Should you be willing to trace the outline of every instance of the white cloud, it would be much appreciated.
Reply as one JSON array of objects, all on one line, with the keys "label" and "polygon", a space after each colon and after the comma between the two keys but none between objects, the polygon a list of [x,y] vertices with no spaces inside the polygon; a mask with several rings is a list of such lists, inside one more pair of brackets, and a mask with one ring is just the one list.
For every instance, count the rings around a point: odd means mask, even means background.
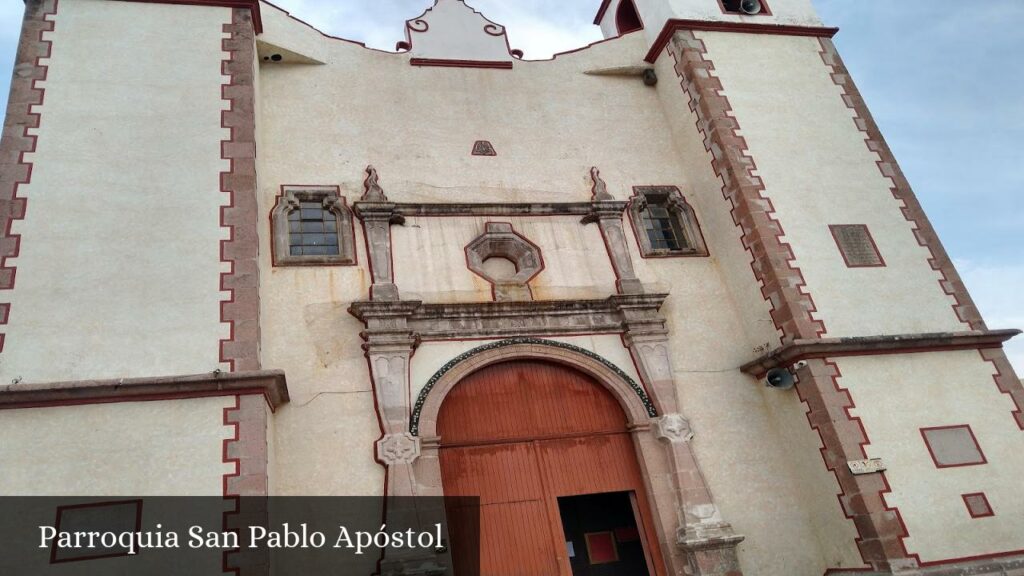
[{"label": "white cloud", "polygon": [[[591,23],[600,3],[598,0],[520,0],[514,3],[503,0],[469,0],[468,4],[492,20],[506,27],[512,47],[523,50],[527,58],[536,59],[549,58],[552,54],[571,50],[602,39],[600,30]],[[434,4],[432,0],[378,0],[372,3],[331,0],[279,0],[274,3],[327,34],[363,42],[373,48],[393,50],[397,41],[404,39],[404,21],[417,17]]]}]

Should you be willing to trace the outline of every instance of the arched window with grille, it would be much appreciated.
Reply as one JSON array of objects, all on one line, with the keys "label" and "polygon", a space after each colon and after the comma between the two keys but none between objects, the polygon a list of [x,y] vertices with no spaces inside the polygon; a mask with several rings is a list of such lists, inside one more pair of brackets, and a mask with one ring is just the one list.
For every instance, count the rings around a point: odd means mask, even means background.
[{"label": "arched window with grille", "polygon": [[291,187],[285,186],[272,214],[275,266],[300,265],[352,265],[356,263],[352,215],[345,198],[340,196],[338,187],[330,186],[306,187]]},{"label": "arched window with grille", "polygon": [[642,257],[695,256],[708,256],[707,248],[693,209],[683,196],[679,189],[673,186],[634,187],[634,196],[630,199],[629,214],[638,241]]}]

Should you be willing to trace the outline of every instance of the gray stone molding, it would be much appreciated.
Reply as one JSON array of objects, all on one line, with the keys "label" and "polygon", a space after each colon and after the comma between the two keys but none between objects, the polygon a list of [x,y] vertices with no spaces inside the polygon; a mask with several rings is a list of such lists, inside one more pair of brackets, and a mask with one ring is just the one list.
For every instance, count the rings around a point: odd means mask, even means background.
[{"label": "gray stone molding", "polygon": [[387,330],[400,332],[402,337],[429,340],[440,340],[458,338],[505,338],[523,336],[552,336],[578,334],[622,334],[626,327],[632,327],[634,335],[642,333],[665,336],[668,332],[658,311],[668,294],[640,294],[636,295],[619,295],[600,300],[578,300],[425,304],[419,301],[388,302],[384,301],[363,301],[352,303],[348,311],[368,325],[363,337],[367,342],[384,337]]},{"label": "gray stone molding", "polygon": [[554,350],[550,350],[548,354],[544,354],[544,348],[567,350],[591,359],[601,364],[630,387],[633,393],[639,398],[646,416],[652,418],[658,415],[646,391],[619,367],[602,357],[589,350],[562,342],[532,338],[513,338],[490,343],[475,348],[457,356],[440,368],[428,381],[420,393],[414,406],[410,426],[410,434],[419,435],[420,418],[426,403],[436,384],[452,370],[476,356],[493,351],[518,346],[531,346],[541,351],[540,357],[548,358],[554,356]]},{"label": "gray stone molding", "polygon": [[[273,262],[275,266],[355,265],[356,259],[353,219],[345,198],[341,196],[338,186],[282,186],[282,194],[272,212],[273,242]],[[339,255],[291,255],[289,214],[299,209],[300,201],[321,201],[324,209],[334,215],[337,227]]]},{"label": "gray stone molding", "polygon": [[[395,212],[404,217],[475,217],[548,216],[587,216],[591,211],[592,202],[567,202],[565,203],[394,203]],[[624,209],[626,202],[618,202]]]},{"label": "gray stone molding", "polygon": [[[365,301],[352,303],[348,311],[367,325],[362,335],[369,356],[379,410],[385,423],[385,436],[377,447],[378,458],[388,467],[388,495],[442,495],[436,426],[437,414],[446,394],[467,374],[486,365],[514,358],[532,358],[561,362],[590,374],[615,394],[626,412],[654,509],[661,540],[673,573],[682,573],[689,563],[735,562],[735,546],[742,540],[722,518],[702,475],[688,439],[688,427],[680,413],[668,344],[668,331],[659,310],[667,294],[615,295],[603,300],[429,304],[413,301]],[[408,360],[420,339],[507,338],[482,345],[449,361],[430,379],[412,407],[408,406]],[[568,344],[531,337],[584,333],[621,334],[642,379],[643,385],[592,352]],[[406,433],[419,440],[419,452],[398,449],[397,435]],[[401,356],[402,366],[379,360]],[[658,413],[671,416],[659,421]]]},{"label": "gray stone molding", "polygon": [[582,219],[582,223],[598,223],[616,278],[616,291],[621,294],[643,294],[643,288],[635,273],[631,256],[626,243],[622,219],[626,204],[621,202],[616,202],[608,191],[606,183],[601,179],[599,170],[593,166],[591,173],[593,184],[591,210],[589,214]]},{"label": "gray stone molding", "polygon": [[[483,233],[466,246],[465,250],[468,268],[492,284],[495,301],[515,301],[532,300],[532,294],[529,287],[529,281],[542,271],[544,267],[540,249],[534,244],[514,231],[510,223],[487,222]],[[495,277],[485,269],[484,262],[490,258],[503,258],[515,263],[516,273],[507,277]]]},{"label": "gray stone molding", "polygon": [[[694,211],[677,186],[637,186],[629,203],[628,210],[642,256],[649,258],[680,256],[708,256],[708,250]],[[645,230],[642,213],[647,206],[649,195],[661,195],[667,198],[666,207],[684,234],[689,245],[681,250],[666,250],[653,248]]]},{"label": "gray stone molding", "polygon": [[355,213],[362,221],[366,238],[372,282],[369,297],[373,300],[398,301],[400,297],[393,275],[392,249],[390,225],[404,223],[404,218],[396,210],[396,205],[388,200],[379,183],[379,177],[373,165],[366,168],[367,176],[364,183],[364,193],[360,200],[354,204]]}]

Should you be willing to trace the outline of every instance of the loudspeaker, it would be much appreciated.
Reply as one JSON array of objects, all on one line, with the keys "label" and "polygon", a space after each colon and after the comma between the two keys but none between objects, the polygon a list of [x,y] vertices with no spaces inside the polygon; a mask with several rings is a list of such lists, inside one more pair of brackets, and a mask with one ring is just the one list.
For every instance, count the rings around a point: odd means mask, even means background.
[{"label": "loudspeaker", "polygon": [[782,390],[788,390],[794,387],[795,383],[795,379],[792,373],[787,368],[775,368],[768,371],[765,377],[767,386]]},{"label": "loudspeaker", "polygon": [[763,9],[762,3],[758,0],[741,0],[739,7],[742,12],[749,15],[755,15],[761,13]]}]

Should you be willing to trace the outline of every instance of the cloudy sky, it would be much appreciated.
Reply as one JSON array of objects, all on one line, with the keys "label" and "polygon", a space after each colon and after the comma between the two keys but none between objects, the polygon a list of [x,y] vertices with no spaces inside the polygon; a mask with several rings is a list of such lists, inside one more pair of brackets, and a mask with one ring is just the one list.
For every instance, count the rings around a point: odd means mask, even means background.
[{"label": "cloudy sky", "polygon": [[[1024,52],[1024,38],[1018,23],[1024,20],[1024,0],[813,0],[826,24],[842,28],[836,42],[874,114],[991,327],[1024,327],[1024,144],[1024,76],[1019,59]],[[524,50],[528,58],[541,58],[600,39],[600,33],[591,23],[600,0],[470,0],[470,4],[507,28],[513,46]],[[275,3],[327,33],[364,42],[373,47],[391,49],[403,35],[403,21],[421,14],[434,0],[279,0]],[[8,82],[20,25],[23,2],[7,0],[0,4],[0,103],[5,106]],[[1024,336],[1008,349],[1019,371],[1024,373]]]}]

